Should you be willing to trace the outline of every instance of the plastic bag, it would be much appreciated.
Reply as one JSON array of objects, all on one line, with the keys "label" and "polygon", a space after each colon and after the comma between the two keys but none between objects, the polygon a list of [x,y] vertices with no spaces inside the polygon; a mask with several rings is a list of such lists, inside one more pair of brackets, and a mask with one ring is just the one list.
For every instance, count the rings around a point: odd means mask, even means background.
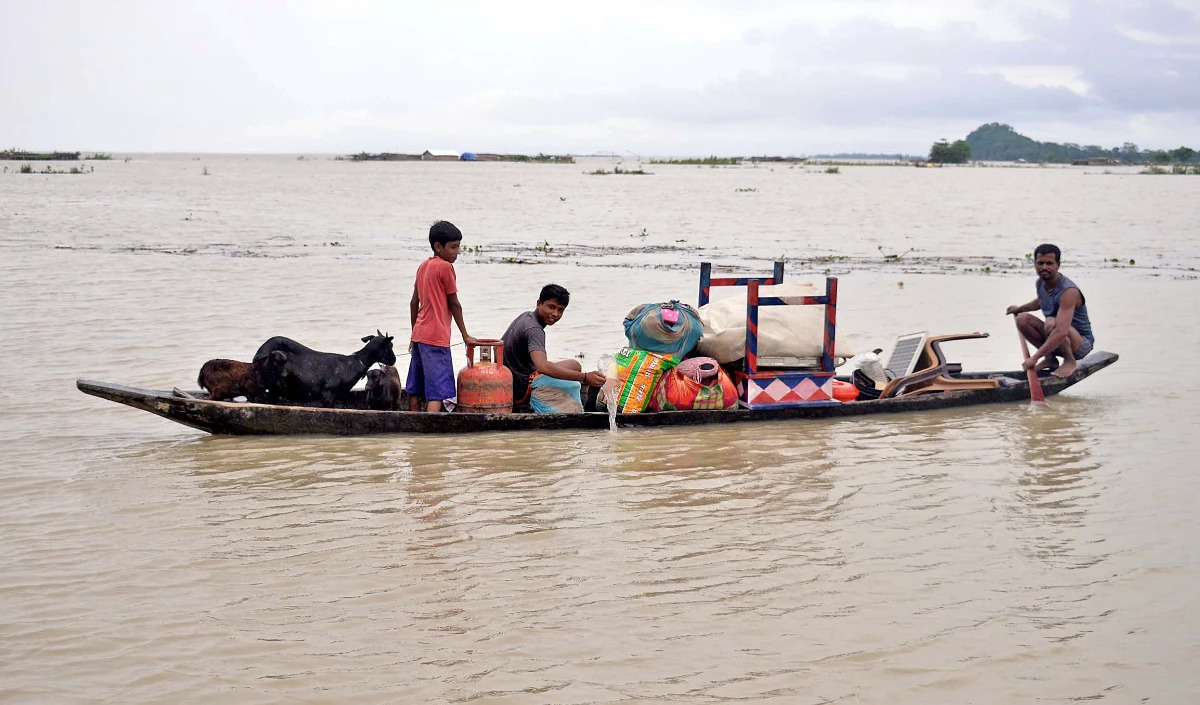
[{"label": "plastic bag", "polygon": [[614,356],[606,353],[600,356],[597,365],[597,371],[605,376],[606,380],[599,390],[597,398],[600,405],[607,409],[613,409],[616,405],[622,381],[619,375],[619,370]]},{"label": "plastic bag", "polygon": [[597,363],[597,367],[596,371],[604,375],[610,381],[618,377],[618,368],[616,360],[613,355],[605,353],[600,356]]},{"label": "plastic bag", "polygon": [[851,358],[846,362],[851,366],[849,371],[860,370],[874,382],[876,389],[883,389],[889,381],[887,373],[879,356],[882,349],[877,349],[873,351],[862,353]]},{"label": "plastic bag", "polygon": [[639,350],[626,347],[617,354],[615,360],[617,365],[620,384],[617,400],[618,411],[625,413],[639,413],[646,410],[650,402],[655,387],[664,373],[678,365],[678,360],[674,357],[643,350]]}]

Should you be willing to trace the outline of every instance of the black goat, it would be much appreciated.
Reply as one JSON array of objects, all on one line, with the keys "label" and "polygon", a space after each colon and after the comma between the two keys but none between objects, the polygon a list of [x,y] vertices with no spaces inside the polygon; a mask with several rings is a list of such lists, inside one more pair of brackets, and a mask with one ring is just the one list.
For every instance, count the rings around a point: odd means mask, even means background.
[{"label": "black goat", "polygon": [[392,345],[393,337],[377,331],[376,335],[363,337],[364,347],[353,354],[345,355],[315,351],[286,337],[274,337],[265,342],[254,355],[254,362],[280,351],[287,355],[287,361],[280,367],[268,366],[264,369],[263,385],[269,402],[304,402],[319,401],[324,407],[332,407],[336,401],[344,399],[353,386],[365,375],[368,369],[377,363],[392,365],[397,361]]}]

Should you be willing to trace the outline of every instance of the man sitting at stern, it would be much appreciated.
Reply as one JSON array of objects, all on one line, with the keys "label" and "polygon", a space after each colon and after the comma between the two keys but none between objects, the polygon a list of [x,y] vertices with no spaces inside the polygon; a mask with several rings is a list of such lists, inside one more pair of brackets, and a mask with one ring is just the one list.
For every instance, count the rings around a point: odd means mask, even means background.
[{"label": "man sitting at stern", "polygon": [[542,288],[535,309],[518,315],[503,335],[503,363],[512,372],[514,410],[519,411],[558,412],[582,411],[580,400],[580,382],[592,387],[601,387],[605,381],[605,376],[598,372],[583,372],[581,364],[576,360],[550,361],[546,353],[545,327],[553,325],[562,317],[569,302],[570,295],[566,289],[556,284],[548,284]]},{"label": "man sitting at stern", "polygon": [[[1036,285],[1037,298],[1027,303],[1007,307],[1006,314],[1017,314],[1017,324],[1026,339],[1039,347],[1024,364],[1024,369],[1051,369],[1056,363],[1055,355],[1061,356],[1064,362],[1051,373],[1060,378],[1068,377],[1077,370],[1077,361],[1093,350],[1094,338],[1083,294],[1076,284],[1059,272],[1061,253],[1059,248],[1052,244],[1041,244],[1034,250],[1034,263],[1038,278]],[[1040,308],[1045,322],[1029,313]]]}]

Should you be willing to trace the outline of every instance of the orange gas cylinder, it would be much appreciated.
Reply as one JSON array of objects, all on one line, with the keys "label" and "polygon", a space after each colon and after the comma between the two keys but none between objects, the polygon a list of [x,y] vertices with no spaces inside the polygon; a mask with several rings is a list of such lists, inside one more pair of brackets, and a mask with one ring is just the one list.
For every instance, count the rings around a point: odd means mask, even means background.
[{"label": "orange gas cylinder", "polygon": [[[456,411],[467,413],[511,413],[513,405],[513,381],[511,371],[503,365],[503,341],[496,339],[479,339],[476,344],[467,346],[468,366],[459,372],[458,379],[458,393]],[[476,347],[480,347],[480,360],[475,363],[474,352]]]},{"label": "orange gas cylinder", "polygon": [[837,380],[833,380],[833,395],[834,399],[840,402],[844,402],[855,401],[859,394],[859,390],[853,383]]}]

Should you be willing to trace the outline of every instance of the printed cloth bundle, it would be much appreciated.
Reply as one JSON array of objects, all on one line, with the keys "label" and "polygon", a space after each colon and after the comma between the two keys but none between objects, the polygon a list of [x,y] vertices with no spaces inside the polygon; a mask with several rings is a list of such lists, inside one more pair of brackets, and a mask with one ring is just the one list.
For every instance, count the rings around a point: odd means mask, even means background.
[{"label": "printed cloth bundle", "polygon": [[699,341],[702,331],[702,325],[698,312],[689,305],[673,300],[667,303],[642,304],[630,311],[623,322],[630,348],[681,358],[693,350]]},{"label": "printed cloth bundle", "polygon": [[620,382],[617,398],[617,410],[622,413],[640,413],[648,408],[655,388],[662,376],[678,364],[678,360],[672,356],[626,347],[615,356]]},{"label": "printed cloth bundle", "polygon": [[581,398],[581,382],[563,380],[536,373],[529,385],[531,389],[529,401],[532,410],[536,413],[583,413]]},{"label": "printed cloth bundle", "polygon": [[687,359],[664,375],[655,390],[649,407],[651,411],[698,410],[721,410],[733,408],[739,403],[736,387],[728,375],[714,359],[705,357]]}]

